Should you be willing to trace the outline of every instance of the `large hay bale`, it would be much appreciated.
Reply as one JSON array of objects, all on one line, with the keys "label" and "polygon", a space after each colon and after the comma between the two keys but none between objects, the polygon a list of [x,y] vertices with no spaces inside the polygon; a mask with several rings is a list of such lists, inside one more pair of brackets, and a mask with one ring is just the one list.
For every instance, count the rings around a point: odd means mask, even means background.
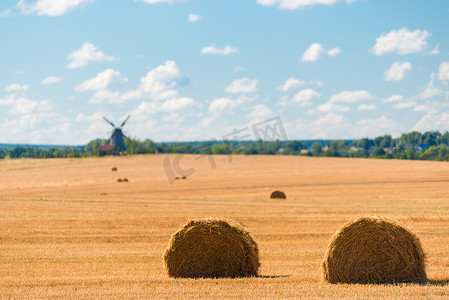
[{"label": "large hay bale", "polygon": [[257,276],[260,263],[259,264],[258,246],[245,229],[237,223],[230,222],[223,220],[211,218],[205,219],[191,220],[172,236],[167,249],[164,254],[165,265],[169,276],[174,277],[203,278],[236,277],[242,277]]},{"label": "large hay bale", "polygon": [[322,268],[324,280],[333,283],[373,283],[426,282],[426,278],[424,253],[418,238],[413,233],[391,220],[378,218],[369,218],[365,217],[357,219],[346,224],[336,232],[332,238],[322,264]]},{"label": "large hay bale", "polygon": [[284,192],[276,190],[277,191],[272,192],[270,196],[271,199],[286,199],[286,194]]}]

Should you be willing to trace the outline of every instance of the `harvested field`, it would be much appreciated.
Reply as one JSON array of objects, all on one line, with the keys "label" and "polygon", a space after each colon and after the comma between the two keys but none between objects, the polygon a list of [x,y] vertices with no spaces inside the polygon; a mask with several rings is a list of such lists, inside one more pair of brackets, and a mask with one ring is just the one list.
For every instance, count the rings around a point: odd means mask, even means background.
[{"label": "harvested field", "polygon": [[[168,181],[163,166],[164,155],[83,159],[19,160],[0,160],[0,279],[0,294],[2,298],[179,298],[271,298],[355,298],[440,299],[449,297],[449,164],[444,162],[297,157],[284,156],[234,156],[230,164],[227,156],[215,156],[216,168],[212,170],[209,159],[187,154],[181,161],[181,169],[196,168],[188,180]],[[430,280],[428,284],[370,285],[331,284],[323,282],[320,266],[330,239],[337,230],[347,222],[359,216],[395,217],[401,224],[411,227],[420,240],[427,259],[426,272]],[[258,244],[261,265],[258,278],[192,279],[175,279],[169,277],[164,267],[163,253],[171,236],[191,218],[211,217],[236,220],[247,229]],[[267,199],[267,195],[279,188],[289,196],[286,200]],[[118,184],[110,166],[117,166],[121,175],[129,179],[128,184]]]}]

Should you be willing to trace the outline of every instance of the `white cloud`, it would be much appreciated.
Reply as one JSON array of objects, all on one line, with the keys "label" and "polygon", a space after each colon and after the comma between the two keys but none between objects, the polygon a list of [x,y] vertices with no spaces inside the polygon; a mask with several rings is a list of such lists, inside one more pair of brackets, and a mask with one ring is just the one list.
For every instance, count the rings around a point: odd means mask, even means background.
[{"label": "white cloud", "polygon": [[186,97],[182,97],[184,98],[178,98],[170,99],[161,104],[161,111],[174,111],[187,108],[195,104],[195,102],[192,98]]},{"label": "white cloud", "polygon": [[50,84],[57,83],[62,81],[62,77],[49,76],[49,77],[44,78],[40,83],[44,85]]},{"label": "white cloud", "polygon": [[400,63],[398,62],[394,62],[391,67],[391,68],[385,71],[384,74],[384,80],[387,81],[399,81],[403,79],[405,75],[405,72],[411,70],[413,65],[409,62]]},{"label": "white cloud", "polygon": [[360,104],[357,108],[358,111],[360,111],[375,110],[377,108],[376,105],[372,104]]},{"label": "white cloud", "polygon": [[427,84],[425,90],[417,96],[415,98],[423,99],[427,99],[435,97],[440,95],[444,93],[445,92],[441,89],[437,87],[435,87],[435,78],[436,74],[434,73],[432,73],[430,82]]},{"label": "white cloud", "polygon": [[309,82],[311,83],[321,87],[322,86],[324,86],[324,83],[318,80],[313,80]]},{"label": "white cloud", "polygon": [[359,121],[353,126],[351,126],[353,130],[352,135],[354,137],[374,137],[386,134],[390,134],[394,136],[399,135],[404,129],[402,125],[393,121],[389,119],[384,115],[376,119],[372,118],[373,119],[363,119]]},{"label": "white cloud", "polygon": [[17,5],[17,6],[22,12],[27,14],[36,13],[37,15],[54,16],[61,16],[69,11],[74,9],[79,6],[86,3],[91,2],[91,0],[38,0],[32,4],[25,4],[25,0],[20,0]]},{"label": "white cloud", "polygon": [[424,115],[412,128],[412,130],[423,132],[428,131],[439,130],[440,132],[449,130],[449,111],[446,112],[430,111]]},{"label": "white cloud", "polygon": [[338,94],[337,94],[332,95],[328,102],[335,103],[340,102],[349,103],[372,99],[373,97],[368,91],[364,90],[359,90],[355,91],[344,91]]},{"label": "white cloud", "polygon": [[222,112],[226,110],[233,109],[241,105],[241,104],[249,102],[254,101],[254,98],[250,98],[243,96],[242,96],[234,100],[234,99],[229,98],[215,98],[211,103],[209,106],[209,111],[212,113],[218,113]]},{"label": "white cloud", "polygon": [[434,49],[426,53],[429,55],[436,55],[440,54],[439,47],[439,45],[436,45]]},{"label": "white cloud", "polygon": [[314,43],[309,46],[309,47],[305,52],[302,57],[302,61],[308,62],[312,62],[317,61],[320,57],[325,51],[322,45],[318,43]]},{"label": "white cloud", "polygon": [[265,105],[261,104],[257,105],[256,105],[251,108],[252,110],[247,116],[248,118],[255,119],[259,119],[268,117],[272,115],[273,114],[271,110]]},{"label": "white cloud", "polygon": [[304,82],[297,79],[293,77],[291,77],[287,79],[285,83],[277,88],[279,90],[284,91],[284,92],[294,88],[300,86],[304,84]]},{"label": "white cloud", "polygon": [[341,124],[341,123],[343,119],[343,115],[339,115],[332,113],[328,113],[327,115],[320,117],[315,121],[315,124],[319,126],[323,126],[336,125]]},{"label": "white cloud", "polygon": [[127,92],[123,96],[124,100],[136,99],[143,98],[154,99],[158,100],[177,97],[178,93],[172,89],[177,85],[178,80],[182,79],[183,76],[175,61],[168,60],[163,64],[148,72],[145,77],[141,77],[138,89]]},{"label": "white cloud", "polygon": [[14,103],[11,108],[8,112],[8,114],[15,115],[20,115],[27,114],[31,113],[37,106],[39,102],[23,98],[18,98]]},{"label": "white cloud", "polygon": [[349,4],[357,1],[359,0],[257,0],[258,4],[266,6],[270,6],[277,5],[280,9],[293,10],[300,8],[303,8],[307,6],[318,5],[326,5],[330,6],[338,2],[344,2]]},{"label": "white cloud", "polygon": [[293,101],[296,102],[305,103],[311,100],[313,98],[322,96],[318,92],[312,89],[306,89],[300,91],[293,97]]},{"label": "white cloud", "polygon": [[93,96],[89,99],[89,103],[105,103],[103,102],[112,103],[121,103],[124,101],[122,96],[119,91],[111,91],[107,89],[100,89],[102,90],[97,90]]},{"label": "white cloud", "polygon": [[201,16],[196,14],[190,13],[188,17],[188,21],[192,23],[195,22],[199,21],[201,18]]},{"label": "white cloud", "polygon": [[397,109],[405,109],[409,108],[414,107],[417,103],[413,101],[410,101],[406,102],[400,102],[394,105],[393,107]]},{"label": "white cloud", "polygon": [[234,71],[242,71],[247,70],[245,68],[241,66],[238,66],[234,68]]},{"label": "white cloud", "polygon": [[256,79],[242,78],[240,79],[234,79],[232,83],[226,88],[226,92],[231,93],[245,93],[256,92],[257,90],[258,80]]},{"label": "white cloud", "polygon": [[0,14],[0,18],[6,17],[10,15],[12,11],[11,7],[10,9],[4,10],[6,11],[1,11]]},{"label": "white cloud", "polygon": [[397,102],[403,100],[403,96],[398,94],[394,94],[396,95],[393,95],[387,98],[383,99],[383,101],[381,102],[386,103]]},{"label": "white cloud", "polygon": [[228,45],[221,49],[213,45],[209,46],[207,46],[202,48],[201,53],[202,54],[224,55],[228,55],[232,54],[237,53],[240,51],[236,48],[232,47]]},{"label": "white cloud", "polygon": [[322,45],[318,43],[314,43],[309,46],[309,47],[305,52],[303,55],[301,60],[304,62],[313,62],[319,60],[322,55],[326,54],[332,57],[337,55],[341,53],[341,50],[338,48],[334,48],[328,51],[326,51]]},{"label": "white cloud", "polygon": [[405,27],[398,30],[393,30],[386,34],[382,34],[380,37],[376,38],[376,43],[371,50],[374,54],[378,55],[382,55],[386,53],[396,53],[402,55],[422,52],[427,46],[426,39],[431,35],[425,30],[422,31],[420,30],[411,31]]},{"label": "white cloud", "polygon": [[449,81],[449,62],[442,62],[439,66],[438,79],[446,83]]},{"label": "white cloud", "polygon": [[99,73],[93,78],[85,81],[75,87],[75,91],[88,91],[103,90],[107,88],[111,83],[125,82],[129,79],[120,77],[120,72],[112,69],[107,69],[104,71]]},{"label": "white cloud", "polygon": [[150,4],[163,3],[167,3],[182,2],[187,0],[134,0],[137,2],[144,2]]},{"label": "white cloud", "polygon": [[24,91],[28,90],[29,86],[25,84],[21,85],[16,83],[8,85],[5,89],[5,91],[9,92],[18,91]]},{"label": "white cloud", "polygon": [[322,112],[344,112],[349,111],[350,107],[333,103],[328,102],[324,104],[318,106],[317,111]]},{"label": "white cloud", "polygon": [[110,56],[106,56],[104,53],[91,43],[86,42],[82,44],[80,49],[74,51],[67,56],[67,59],[71,62],[66,66],[71,69],[81,68],[87,66],[89,62],[94,62],[115,61],[120,59]]},{"label": "white cloud", "polygon": [[338,48],[334,48],[328,51],[327,52],[328,55],[332,57],[340,54],[341,52],[342,51]]},{"label": "white cloud", "polygon": [[430,108],[426,105],[422,105],[423,104],[419,105],[416,105],[413,109],[413,111],[417,112],[421,112],[430,110]]}]

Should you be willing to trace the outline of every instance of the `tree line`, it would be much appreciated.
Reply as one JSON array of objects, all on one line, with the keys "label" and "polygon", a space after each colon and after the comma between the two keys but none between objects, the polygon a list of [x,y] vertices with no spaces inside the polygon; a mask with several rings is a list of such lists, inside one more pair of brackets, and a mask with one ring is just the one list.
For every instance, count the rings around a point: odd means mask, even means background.
[{"label": "tree line", "polygon": [[[421,133],[416,131],[404,134],[395,139],[390,135],[379,136],[373,139],[367,138],[356,140],[314,140],[266,141],[262,140],[254,141],[211,141],[189,142],[155,143],[149,139],[142,141],[133,138],[124,140],[128,154],[159,153],[207,154],[264,155],[292,155],[338,157],[367,157],[390,159],[409,159],[428,160],[449,161],[449,132],[441,133],[436,131]],[[100,145],[106,144],[109,140],[99,139],[91,140],[85,147],[48,147],[44,148],[25,146],[19,146],[8,149],[0,150],[0,159],[19,158],[73,158],[94,157],[119,154],[117,148],[102,152]]]}]

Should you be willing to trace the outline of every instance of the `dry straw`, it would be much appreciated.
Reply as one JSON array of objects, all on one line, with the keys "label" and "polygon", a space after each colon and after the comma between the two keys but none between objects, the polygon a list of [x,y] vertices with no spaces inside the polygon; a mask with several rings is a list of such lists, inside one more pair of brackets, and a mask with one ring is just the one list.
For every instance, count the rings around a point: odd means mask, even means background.
[{"label": "dry straw", "polygon": [[286,194],[284,192],[276,190],[277,191],[272,192],[270,196],[271,199],[286,199]]},{"label": "dry straw", "polygon": [[259,262],[258,247],[256,243],[245,229],[237,223],[213,218],[205,218],[207,219],[191,220],[172,236],[164,255],[165,265],[169,276],[174,277],[203,278],[236,277],[242,277],[257,276],[260,264]]},{"label": "dry straw", "polygon": [[324,280],[333,283],[384,283],[417,282],[421,283],[426,281],[424,254],[420,243],[416,235],[399,225],[394,221],[387,219],[365,217],[357,219],[346,224],[336,232],[332,238],[323,262],[322,267]]}]

